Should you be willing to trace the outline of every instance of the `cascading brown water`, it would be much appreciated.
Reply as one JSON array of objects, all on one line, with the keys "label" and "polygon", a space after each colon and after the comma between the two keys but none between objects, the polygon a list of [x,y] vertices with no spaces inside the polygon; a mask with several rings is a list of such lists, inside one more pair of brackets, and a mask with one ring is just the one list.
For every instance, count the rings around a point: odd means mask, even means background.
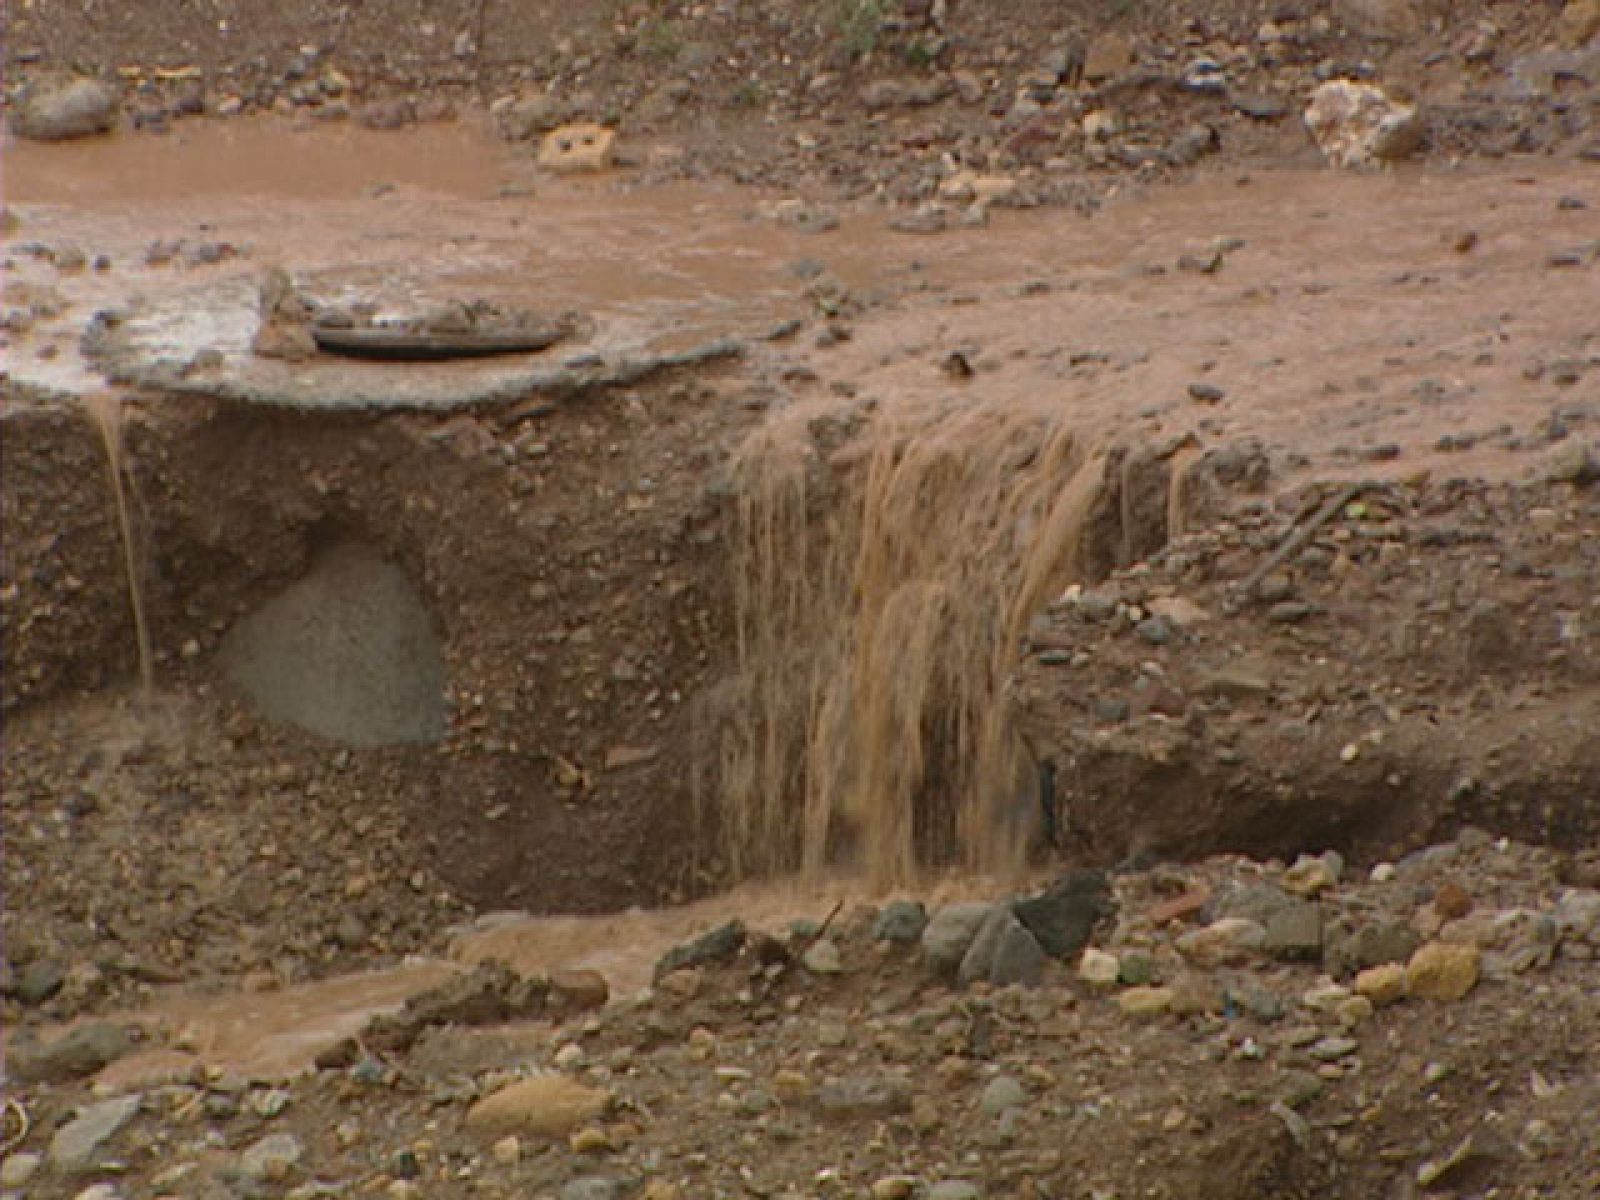
[{"label": "cascading brown water", "polygon": [[990,871],[1018,863],[1028,827],[1017,815],[1019,793],[1031,794],[1035,765],[1010,726],[1006,688],[1029,618],[1066,583],[1083,575],[1082,538],[1105,468],[1059,403],[996,406],[963,398],[856,413],[842,439],[839,415],[807,407],[779,416],[754,433],[735,458],[736,532],[731,557],[738,662],[715,713],[717,779],[707,783],[729,870],[736,876],[847,862],[885,886],[908,882],[924,865],[953,862]]},{"label": "cascading brown water", "polygon": [[153,659],[126,485],[123,434],[123,404],[121,398],[109,393],[97,393],[84,398],[86,412],[99,433],[105,452],[112,491],[135,635],[142,696],[148,702],[154,692]]}]

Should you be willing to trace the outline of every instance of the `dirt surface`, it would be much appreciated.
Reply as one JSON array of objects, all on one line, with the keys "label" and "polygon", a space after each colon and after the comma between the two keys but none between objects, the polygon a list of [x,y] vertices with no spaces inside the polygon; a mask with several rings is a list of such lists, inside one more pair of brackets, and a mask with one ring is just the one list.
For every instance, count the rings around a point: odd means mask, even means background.
[{"label": "dirt surface", "polygon": [[[7,112],[64,67],[113,80],[122,105],[112,133],[61,144],[6,140],[3,431],[5,1162],[5,1197],[417,1195],[599,1197],[1593,1196],[1600,862],[1600,337],[1592,313],[1600,255],[1600,12],[1593,4],[1383,3],[548,5],[526,2],[111,6],[36,0],[7,14]],[[422,320],[456,302],[583,316],[583,338],[503,361],[395,366],[265,356],[262,281],[278,266],[313,300],[380,320]],[[1038,891],[1069,865],[1106,873],[1088,958],[1029,929],[1008,942],[1018,974],[956,981],[926,940],[884,936],[887,884],[938,907]],[[1329,77],[1365,78],[1421,105],[1424,137],[1409,161],[1375,173],[1326,168],[1300,121],[1311,89]],[[536,167],[530,143],[563,120],[601,121],[620,135],[610,170],[562,177]],[[737,918],[724,958],[654,971],[669,947]],[[486,1118],[479,1102],[528,1077],[579,1090]],[[352,560],[378,572],[395,602],[330,581]],[[1399,996],[1360,971],[1400,963]],[[130,583],[153,654],[141,664]]]}]

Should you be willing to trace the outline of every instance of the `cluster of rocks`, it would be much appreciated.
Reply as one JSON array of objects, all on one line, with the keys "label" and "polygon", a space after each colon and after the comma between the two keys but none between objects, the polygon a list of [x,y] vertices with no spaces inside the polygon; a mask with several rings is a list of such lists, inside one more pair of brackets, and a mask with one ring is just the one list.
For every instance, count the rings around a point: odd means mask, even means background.
[{"label": "cluster of rocks", "polygon": [[[1331,852],[1285,864],[1234,858],[1115,872],[1071,871],[1046,888],[998,903],[895,901],[767,932],[732,921],[666,953],[648,990],[611,999],[600,976],[522,977],[494,963],[466,972],[371,1025],[307,1078],[285,1082],[206,1070],[180,1082],[86,1092],[66,1074],[25,1076],[19,1096],[46,1122],[6,1159],[6,1194],[78,1196],[272,1194],[304,1200],[353,1186],[384,1197],[545,1195],[574,1200],[640,1195],[666,1200],[704,1193],[797,1196],[824,1175],[850,1194],[968,1200],[1079,1178],[1102,1186],[1187,1178],[1185,1161],[1249,1128],[1283,1170],[1348,1196],[1402,1177],[1427,1190],[1474,1177],[1569,1182],[1587,1103],[1572,1074],[1582,1063],[1548,1038],[1591,1019],[1600,959],[1600,889],[1557,884],[1549,853],[1468,829],[1456,839],[1356,873]],[[1533,1068],[1533,1092],[1503,1073],[1502,1114],[1489,1128],[1477,1104],[1483,1078],[1456,1079],[1451,1053],[1482,1043],[1511,1055]],[[1124,1138],[1141,1129],[1145,1157],[1125,1153]]]},{"label": "cluster of rocks", "polygon": [[[414,91],[386,94],[408,70],[336,63],[331,45],[303,44],[283,67],[256,79],[265,62],[226,68],[209,81],[200,68],[129,71],[134,125],[164,130],[173,119],[204,111],[224,116],[263,109],[319,121],[348,120],[379,130],[453,117],[473,93],[488,97],[493,125],[510,140],[541,139],[539,161],[555,170],[590,169],[613,162],[616,130],[648,134],[692,128],[699,110],[720,106],[795,124],[793,135],[767,141],[756,153],[771,166],[801,169],[826,147],[838,173],[920,204],[936,204],[952,170],[1021,172],[1024,183],[1004,202],[1024,203],[1057,196],[1067,176],[1085,169],[1181,170],[1222,149],[1299,135],[1285,119],[1299,114],[1332,163],[1357,166],[1394,161],[1432,140],[1443,151],[1550,148],[1559,143],[1600,154],[1592,129],[1568,98],[1573,87],[1593,88],[1600,76],[1592,0],[1571,0],[1557,14],[1431,23],[1416,3],[1364,4],[1350,0],[1323,11],[1288,3],[1254,26],[1241,12],[1196,10],[1150,30],[1126,21],[1022,31],[1002,16],[849,5],[868,24],[812,25],[776,12],[757,14],[758,32],[740,28],[722,8],[664,15],[637,5],[601,35],[578,30],[558,41],[548,63],[498,62],[487,74],[472,30],[458,31],[434,72],[413,63]],[[13,97],[10,125],[22,136],[57,138],[104,131],[118,119],[122,88],[97,79],[42,71]],[[1472,105],[1451,99],[1434,111],[1399,83],[1445,58],[1472,82]],[[882,127],[905,153],[865,154],[855,139],[808,127]],[[698,166],[748,174],[750,150],[719,144],[696,148]],[[687,162],[664,154],[660,166],[688,170]]]}]

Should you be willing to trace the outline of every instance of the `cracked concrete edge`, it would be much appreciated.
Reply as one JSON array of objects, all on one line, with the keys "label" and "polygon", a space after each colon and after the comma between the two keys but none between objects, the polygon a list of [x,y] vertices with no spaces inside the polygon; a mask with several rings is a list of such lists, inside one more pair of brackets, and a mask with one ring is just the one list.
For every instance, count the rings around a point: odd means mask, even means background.
[{"label": "cracked concrete edge", "polygon": [[398,366],[381,367],[382,375],[374,378],[374,368],[344,364],[317,364],[300,370],[300,379],[279,383],[239,375],[193,372],[190,363],[148,355],[123,325],[97,320],[86,330],[81,345],[85,359],[111,384],[240,403],[305,411],[447,411],[511,403],[537,394],[568,397],[592,390],[634,384],[660,372],[743,356],[748,349],[744,339],[723,337],[674,353],[628,352],[597,361],[578,359],[563,364],[486,372],[480,363],[463,371],[476,371],[479,379],[463,378],[458,387],[411,391],[397,385],[409,368]]}]

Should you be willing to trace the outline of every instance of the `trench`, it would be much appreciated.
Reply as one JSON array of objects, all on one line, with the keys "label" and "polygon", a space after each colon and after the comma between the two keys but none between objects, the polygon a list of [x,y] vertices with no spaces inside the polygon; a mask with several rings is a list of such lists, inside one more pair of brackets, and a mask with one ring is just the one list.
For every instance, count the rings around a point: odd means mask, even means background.
[{"label": "trench", "polygon": [[[1594,744],[1575,723],[1593,704],[1591,649],[1538,643],[1571,666],[1547,701],[1569,757],[1510,764],[1461,791],[1468,754],[1427,746],[1384,764],[1290,780],[1123,753],[1123,728],[1087,728],[1110,670],[1080,684],[1035,668],[1040,623],[1072,585],[1135,582],[1187,543],[1317,481],[1361,479],[1389,487],[1428,469],[1500,480],[1529,474],[1510,436],[1443,445],[1441,430],[1583,426],[1584,407],[1526,383],[1522,361],[1587,345],[1581,273],[1550,275],[1529,232],[1567,179],[1536,190],[1497,175],[1355,181],[1294,172],[1250,184],[1268,201],[1242,208],[1231,178],[1125,203],[1100,218],[996,211],[992,228],[886,243],[879,213],[845,209],[836,231],[794,221],[810,208],[764,194],[540,181],[530,201],[524,169],[430,131],[408,149],[349,132],[301,137],[315,194],[216,163],[252,164],[283,133],[245,124],[169,145],[116,181],[83,146],[19,162],[27,236],[104,244],[123,267],[59,279],[18,250],[19,281],[57,294],[14,350],[5,396],[4,712],[21,742],[123,694],[140,663],[126,552],[130,544],[157,697],[181,700],[219,775],[303,809],[370,808],[471,913],[541,913],[538,920],[488,919],[448,942],[455,957],[586,964],[638,981],[663,945],[729,913],[795,912],[828,897],[991,888],[1044,859],[1110,866],[1130,855],[1343,848],[1373,858],[1469,820],[1570,847],[1593,835]],[[277,260],[325,295],[375,290],[393,305],[463,294],[592,312],[601,333],[557,379],[436,365],[373,374],[327,364],[263,375],[242,352],[258,268]],[[156,297],[122,321],[120,468],[112,477],[80,396],[104,391],[106,362],[77,352],[83,321],[140,288]],[[148,238],[199,224],[248,255],[180,269],[139,259]],[[1429,231],[1466,209],[1481,218],[1483,258],[1463,263]],[[1181,266],[1224,232],[1245,244],[1208,272]],[[365,153],[395,184],[375,194],[345,164]],[[225,348],[221,375],[190,368],[211,339]],[[1323,724],[1315,753],[1337,765],[1342,733]],[[1483,374],[1460,388],[1434,379],[1471,362]],[[128,484],[122,536],[108,477]],[[1060,806],[1047,810],[1038,792],[1053,767]],[[1520,348],[1481,363],[1488,343]]]}]

